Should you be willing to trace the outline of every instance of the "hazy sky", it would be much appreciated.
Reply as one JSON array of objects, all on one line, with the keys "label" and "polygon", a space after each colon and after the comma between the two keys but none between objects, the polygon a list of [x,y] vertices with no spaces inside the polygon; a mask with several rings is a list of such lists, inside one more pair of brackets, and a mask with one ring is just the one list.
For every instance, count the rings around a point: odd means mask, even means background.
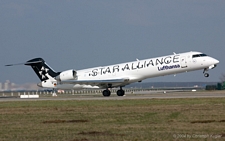
[{"label": "hazy sky", "polygon": [[59,71],[70,69],[80,69],[98,66],[109,65],[139,59],[144,59],[172,54],[172,52],[180,53],[188,51],[198,51],[203,52],[219,60],[220,64],[214,69],[209,71],[210,77],[206,79],[203,75],[202,70],[198,71],[180,74],[155,78],[149,79],[147,81],[159,82],[160,81],[172,82],[187,81],[220,81],[221,74],[225,72],[224,63],[225,65],[225,1],[223,0],[156,0],[115,0],[111,1],[107,0],[10,0],[0,0],[0,82],[4,82],[6,79],[16,83],[39,82],[38,78],[30,67],[25,66],[5,67],[6,64],[25,62],[30,59],[37,57],[42,57],[54,70]]}]

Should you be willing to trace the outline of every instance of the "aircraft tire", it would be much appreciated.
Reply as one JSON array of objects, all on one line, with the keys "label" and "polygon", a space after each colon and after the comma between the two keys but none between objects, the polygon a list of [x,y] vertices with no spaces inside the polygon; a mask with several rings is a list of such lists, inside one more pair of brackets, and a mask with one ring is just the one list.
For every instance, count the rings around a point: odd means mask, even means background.
[{"label": "aircraft tire", "polygon": [[109,90],[105,90],[102,92],[103,96],[108,97],[111,95],[111,91]]},{"label": "aircraft tire", "polygon": [[125,91],[121,89],[117,91],[117,95],[120,96],[124,96],[125,92]]},{"label": "aircraft tire", "polygon": [[209,77],[209,74],[207,73],[204,74],[205,77]]}]

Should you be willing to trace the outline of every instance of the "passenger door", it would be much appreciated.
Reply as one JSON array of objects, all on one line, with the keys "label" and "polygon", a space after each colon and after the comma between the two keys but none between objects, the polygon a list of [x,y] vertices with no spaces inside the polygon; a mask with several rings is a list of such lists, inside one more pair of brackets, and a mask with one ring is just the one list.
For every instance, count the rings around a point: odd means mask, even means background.
[{"label": "passenger door", "polygon": [[186,68],[187,67],[187,63],[186,56],[181,56],[181,68]]}]

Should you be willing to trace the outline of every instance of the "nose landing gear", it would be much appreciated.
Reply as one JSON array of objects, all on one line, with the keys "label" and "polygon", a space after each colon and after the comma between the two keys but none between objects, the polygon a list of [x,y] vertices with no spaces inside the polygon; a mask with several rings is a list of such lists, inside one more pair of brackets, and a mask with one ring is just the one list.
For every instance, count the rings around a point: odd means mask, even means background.
[{"label": "nose landing gear", "polygon": [[209,77],[209,74],[208,73],[204,73],[205,78],[206,77]]},{"label": "nose landing gear", "polygon": [[208,71],[208,68],[205,68],[203,72],[205,77],[209,77],[209,74],[205,72]]}]

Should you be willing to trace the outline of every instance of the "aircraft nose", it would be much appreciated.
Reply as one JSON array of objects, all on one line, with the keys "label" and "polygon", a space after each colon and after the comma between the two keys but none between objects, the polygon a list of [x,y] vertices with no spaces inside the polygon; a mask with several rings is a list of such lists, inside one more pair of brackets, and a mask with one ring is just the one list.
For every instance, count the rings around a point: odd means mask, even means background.
[{"label": "aircraft nose", "polygon": [[218,64],[219,62],[219,60],[215,59],[213,60],[214,64]]}]

